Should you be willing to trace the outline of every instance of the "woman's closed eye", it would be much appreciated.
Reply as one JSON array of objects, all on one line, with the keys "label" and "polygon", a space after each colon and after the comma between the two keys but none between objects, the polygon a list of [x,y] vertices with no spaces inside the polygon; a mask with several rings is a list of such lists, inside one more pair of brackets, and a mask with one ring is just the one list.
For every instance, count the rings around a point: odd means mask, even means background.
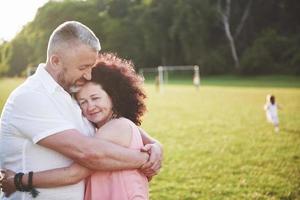
[{"label": "woman's closed eye", "polygon": [[95,100],[100,100],[101,98],[102,97],[95,96],[90,99]]},{"label": "woman's closed eye", "polygon": [[87,101],[85,100],[81,100],[78,102],[80,106],[81,106],[85,105]]}]

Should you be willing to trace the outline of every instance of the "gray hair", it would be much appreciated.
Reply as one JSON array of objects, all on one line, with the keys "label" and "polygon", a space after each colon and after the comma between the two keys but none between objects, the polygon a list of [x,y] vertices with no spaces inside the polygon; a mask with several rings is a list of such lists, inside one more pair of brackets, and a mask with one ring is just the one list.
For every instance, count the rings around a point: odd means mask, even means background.
[{"label": "gray hair", "polygon": [[48,59],[52,53],[59,49],[63,47],[68,48],[72,48],[72,45],[75,45],[79,43],[84,44],[90,47],[94,50],[98,52],[101,48],[99,40],[95,35],[92,30],[91,31],[88,27],[81,23],[76,21],[68,21],[63,23],[56,28],[51,35],[48,44],[47,55]]}]

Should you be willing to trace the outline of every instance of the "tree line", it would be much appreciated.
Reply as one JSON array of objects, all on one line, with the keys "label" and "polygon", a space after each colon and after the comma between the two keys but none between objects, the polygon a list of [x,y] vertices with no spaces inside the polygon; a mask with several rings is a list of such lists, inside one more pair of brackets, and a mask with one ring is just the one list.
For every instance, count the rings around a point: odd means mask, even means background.
[{"label": "tree line", "polygon": [[223,74],[232,73],[249,75],[283,73],[288,74],[300,74],[300,2],[296,0],[182,0],[89,0],[83,1],[73,0],[50,1],[39,9],[33,21],[25,25],[22,30],[10,41],[3,41],[0,45],[0,76],[14,76],[23,74],[27,67],[33,67],[46,60],[46,50],[49,37],[52,31],[61,23],[68,20],[77,20],[89,26],[95,33],[99,37],[103,51],[115,52],[122,57],[132,60],[137,68],[154,67],[161,65],[199,65],[202,74]]}]

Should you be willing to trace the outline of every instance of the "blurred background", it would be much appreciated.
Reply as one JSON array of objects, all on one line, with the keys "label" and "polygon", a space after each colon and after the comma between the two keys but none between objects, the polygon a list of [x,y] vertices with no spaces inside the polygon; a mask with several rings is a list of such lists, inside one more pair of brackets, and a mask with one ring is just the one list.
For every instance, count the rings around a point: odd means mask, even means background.
[{"label": "blurred background", "polygon": [[[150,197],[154,200],[182,199],[233,200],[249,199],[292,200],[300,198],[300,0],[84,0],[62,0],[58,1],[34,0],[0,0],[0,112],[9,94],[31,74],[39,63],[45,62],[47,43],[51,32],[61,23],[68,20],[77,20],[89,26],[100,39],[102,51],[116,52],[119,56],[132,60],[135,64],[136,70],[145,77],[148,111],[141,126],[164,145],[165,160],[161,173],[150,182]],[[267,122],[263,108],[267,94],[274,94],[277,102],[283,108],[279,111],[280,131],[274,132],[273,126]]]},{"label": "blurred background", "polygon": [[[116,52],[121,56],[133,60],[137,68],[149,68],[161,65],[199,65],[201,74],[205,75],[214,74],[240,74],[247,75],[270,74],[300,74],[300,4],[298,0],[245,0],[241,1],[233,0],[150,0],[122,0],[48,1],[44,0],[26,1],[9,1],[1,0],[1,11],[0,72],[0,76],[17,76],[22,75],[27,67],[35,66],[39,63],[45,61],[47,41],[54,28],[61,23],[68,20],[77,20],[89,26],[101,40],[102,50]],[[21,22],[16,35],[9,28]],[[24,15],[25,9],[29,13]]]}]

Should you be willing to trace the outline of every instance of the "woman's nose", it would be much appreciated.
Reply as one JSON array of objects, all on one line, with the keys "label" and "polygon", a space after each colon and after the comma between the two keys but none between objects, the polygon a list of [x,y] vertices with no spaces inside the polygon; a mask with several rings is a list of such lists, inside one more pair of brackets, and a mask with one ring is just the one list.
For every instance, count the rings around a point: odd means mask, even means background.
[{"label": "woman's nose", "polygon": [[91,101],[89,102],[88,103],[88,110],[89,112],[95,109],[95,106],[93,102]]}]

